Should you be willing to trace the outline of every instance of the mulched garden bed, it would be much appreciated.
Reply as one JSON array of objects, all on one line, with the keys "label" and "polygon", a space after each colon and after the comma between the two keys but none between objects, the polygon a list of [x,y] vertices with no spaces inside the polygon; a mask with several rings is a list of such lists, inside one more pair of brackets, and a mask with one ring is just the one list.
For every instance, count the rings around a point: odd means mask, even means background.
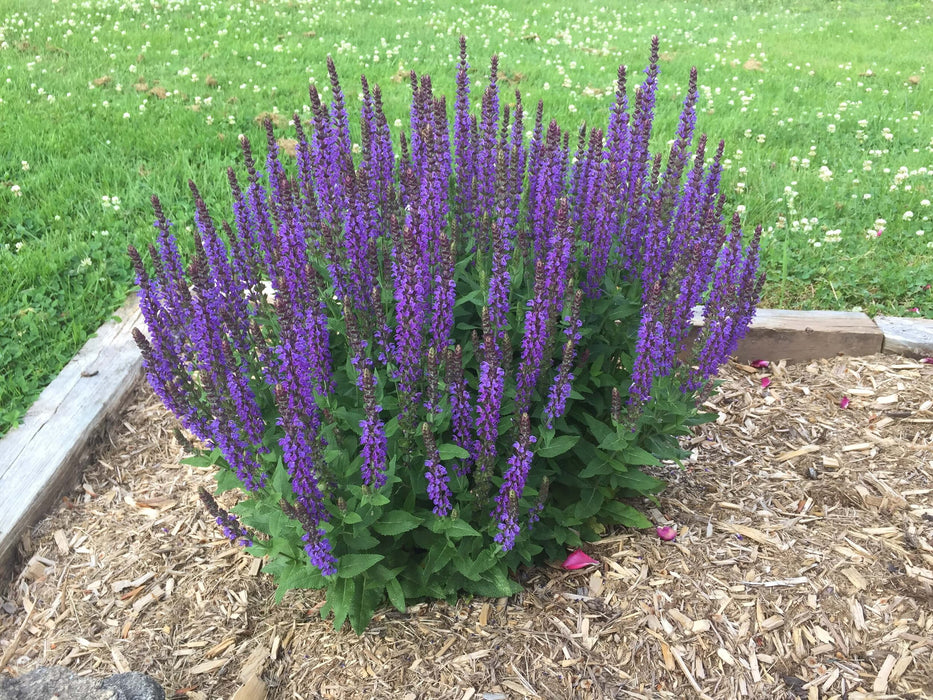
[{"label": "mulched garden bed", "polygon": [[101,442],[77,489],[32,533],[19,576],[0,590],[0,670],[17,675],[37,666],[58,664],[99,676],[130,670],[151,674],[176,698],[426,698],[785,698],[933,698],[933,367],[899,357],[881,355],[757,369],[733,363],[723,370],[724,382],[708,403],[721,417],[696,431],[687,468],[663,471],[670,484],[657,506],[643,506],[657,523],[677,526],[677,540],[664,543],[651,531],[616,531],[586,549],[601,566],[570,573],[552,565],[521,573],[525,592],[508,599],[464,599],[454,606],[436,602],[415,605],[405,615],[385,609],[361,637],[320,619],[320,592],[290,592],[278,607],[272,601],[274,587],[253,558],[223,540],[200,506],[196,487],[213,485],[210,473],[178,464],[187,453],[174,436],[174,423],[146,387]]}]

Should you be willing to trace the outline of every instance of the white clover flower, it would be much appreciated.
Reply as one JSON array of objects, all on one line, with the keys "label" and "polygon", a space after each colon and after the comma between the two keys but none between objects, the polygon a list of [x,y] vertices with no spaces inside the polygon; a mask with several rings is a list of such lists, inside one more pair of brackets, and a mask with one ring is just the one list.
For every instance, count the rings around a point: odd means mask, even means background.
[{"label": "white clover flower", "polygon": [[10,188],[11,193],[15,196],[17,197],[21,197],[22,196],[22,192],[20,186],[16,184],[13,184]]},{"label": "white clover flower", "polygon": [[832,181],[833,177],[833,173],[826,165],[822,165],[819,170],[818,176],[822,181],[827,182]]},{"label": "white clover flower", "polygon": [[28,162],[24,160],[22,161],[21,162],[21,166],[23,171],[28,171],[30,166]]},{"label": "white clover flower", "polygon": [[130,119],[131,117],[130,113],[126,112],[123,115],[123,119]]},{"label": "white clover flower", "polygon": [[810,162],[809,158],[802,158],[800,162],[801,167],[807,169],[805,168],[809,168],[810,164]]},{"label": "white clover flower", "polygon": [[926,207],[926,206],[930,206],[930,200],[928,199],[924,199],[920,201],[920,205]]},{"label": "white clover flower", "polygon": [[86,268],[91,266],[92,265],[92,261],[90,257],[85,257],[81,260],[80,264],[80,268]]},{"label": "white clover flower", "polygon": [[756,139],[758,144],[764,144],[766,140],[766,135],[764,134],[758,134],[757,139]]},{"label": "white clover flower", "polygon": [[15,244],[15,248],[17,252],[20,252],[21,250],[25,245],[26,244],[22,241],[17,241]]},{"label": "white clover flower", "polygon": [[925,231],[921,229],[922,230],[918,230],[915,232],[917,236],[921,236],[925,235]]},{"label": "white clover flower", "polygon": [[397,128],[401,128],[403,125],[402,119],[398,118],[394,121],[394,126]]},{"label": "white clover flower", "polygon": [[571,113],[575,113],[578,111],[576,106],[574,104],[570,104],[569,106],[568,104],[568,111]]},{"label": "white clover flower", "polygon": [[835,133],[836,129],[836,124],[832,123],[831,123],[827,125],[827,130],[830,134]]},{"label": "white clover flower", "polygon": [[903,221],[909,221],[913,219],[914,215],[913,211],[908,210],[903,213],[901,217]]}]

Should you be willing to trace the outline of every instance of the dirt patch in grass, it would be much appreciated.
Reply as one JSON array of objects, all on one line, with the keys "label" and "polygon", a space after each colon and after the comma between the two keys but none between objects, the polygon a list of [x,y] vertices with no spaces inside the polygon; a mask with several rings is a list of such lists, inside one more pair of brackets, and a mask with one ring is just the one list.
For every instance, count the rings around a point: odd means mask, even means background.
[{"label": "dirt patch in grass", "polygon": [[254,559],[222,539],[199,505],[196,488],[213,484],[210,474],[179,464],[186,451],[173,435],[174,422],[145,388],[88,465],[82,484],[34,533],[20,575],[0,591],[0,654],[8,654],[7,673],[20,674],[42,664],[65,664],[80,672],[103,676],[126,669],[150,673],[166,687],[169,698],[228,697],[248,683],[275,698],[704,698],[933,697],[933,367],[889,355],[757,369],[733,364],[723,371],[724,382],[707,404],[721,415],[688,440],[694,454],[685,467],[660,470],[671,486],[648,511],[656,522],[678,528],[676,541],[663,543],[653,532],[619,531],[586,548],[600,566],[567,573],[556,564],[518,573],[525,591],[509,599],[463,599],[455,605],[433,602],[413,606],[405,615],[384,609],[360,638],[319,618],[320,592],[290,592],[279,607],[272,603],[273,586]]},{"label": "dirt patch in grass", "polygon": [[278,112],[273,112],[263,111],[254,118],[254,122],[263,127],[266,121],[270,121],[274,127],[279,129],[287,127],[291,124],[290,118]]}]

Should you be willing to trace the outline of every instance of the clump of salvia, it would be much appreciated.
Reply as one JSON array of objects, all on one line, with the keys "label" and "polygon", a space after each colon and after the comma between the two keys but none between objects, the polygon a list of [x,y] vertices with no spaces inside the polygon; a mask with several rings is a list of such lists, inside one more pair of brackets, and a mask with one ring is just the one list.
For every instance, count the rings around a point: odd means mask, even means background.
[{"label": "clump of salvia", "polygon": [[[453,119],[427,76],[411,74],[410,128],[395,141],[383,112],[380,89],[363,81],[358,157],[334,64],[328,61],[333,99],[326,106],[312,84],[310,124],[295,117],[297,166],[284,166],[269,123],[265,164],[258,163],[248,140],[242,139],[246,183],[229,170],[234,215],[218,226],[192,182],[197,224],[193,255],[187,265],[157,198],[153,198],[158,236],[149,273],[139,253],[131,248],[149,337],[136,332],[150,384],[183,425],[212,450],[201,462],[218,465],[219,490],[240,486],[248,495],[231,516],[201,494],[227,536],[274,560],[265,567],[287,588],[326,586],[329,611],[361,630],[385,597],[402,610],[411,598],[472,593],[501,596],[517,589],[508,572],[601,533],[609,524],[648,525],[628,499],[658,492],[664,484],[637,468],[680,456],[676,438],[702,419],[695,405],[750,324],[761,291],[757,231],[745,247],[737,215],[726,221],[720,185],[722,143],[710,159],[706,136],[694,137],[697,75],[693,70],[677,132],[666,158],[649,151],[658,81],[658,41],[630,110],[623,67],[606,129],[581,127],[576,139],[543,117],[542,104],[529,116],[518,92],[510,105],[500,98],[495,56],[478,110],[472,110],[465,42],[462,38]],[[697,336],[690,323],[695,306],[703,306],[705,322]],[[246,526],[269,536],[254,540]]]}]

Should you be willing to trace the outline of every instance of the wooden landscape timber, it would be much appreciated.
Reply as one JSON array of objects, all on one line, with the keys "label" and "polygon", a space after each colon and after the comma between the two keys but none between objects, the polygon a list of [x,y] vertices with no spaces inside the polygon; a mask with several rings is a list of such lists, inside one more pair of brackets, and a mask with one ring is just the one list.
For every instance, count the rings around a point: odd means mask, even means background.
[{"label": "wooden landscape timber", "polygon": [[28,411],[22,424],[8,433],[0,442],[0,576],[4,581],[10,578],[10,569],[17,545],[33,525],[46,515],[53,503],[79,479],[87,450],[106,423],[119,416],[126,400],[141,374],[141,357],[132,338],[132,328],[144,326],[135,293],[114,314],[115,318],[105,323],[65,367]]}]

